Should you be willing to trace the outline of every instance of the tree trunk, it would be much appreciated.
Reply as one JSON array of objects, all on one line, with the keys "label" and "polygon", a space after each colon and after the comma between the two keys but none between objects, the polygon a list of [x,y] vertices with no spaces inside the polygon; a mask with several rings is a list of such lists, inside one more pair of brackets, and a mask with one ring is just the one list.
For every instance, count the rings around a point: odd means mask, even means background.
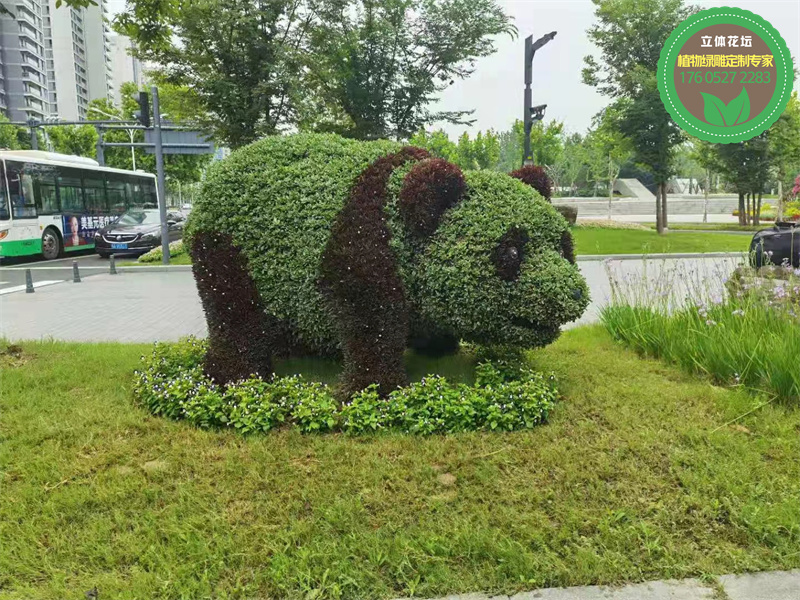
[{"label": "tree trunk", "polygon": [[667,206],[667,183],[663,182],[661,185],[662,195],[661,205],[662,215],[662,229],[668,229]]},{"label": "tree trunk", "polygon": [[744,195],[743,191],[738,193],[739,199],[739,225],[746,225],[746,209]]},{"label": "tree trunk", "polygon": [[688,191],[689,195],[692,195],[694,190],[693,183],[693,178],[691,177],[689,177]]},{"label": "tree trunk", "polygon": [[656,191],[656,226],[658,234],[662,234],[664,230],[662,219],[661,202],[661,184],[658,184]]},{"label": "tree trunk", "polygon": [[[760,223],[760,212],[762,204],[762,195],[763,195],[762,191],[758,191],[758,196],[757,203],[754,211],[754,215],[753,224],[758,226]],[[755,204],[755,199],[754,202]]]},{"label": "tree trunk", "polygon": [[750,226],[751,220],[751,209],[752,211],[751,202],[751,193],[747,192],[746,197],[746,201],[745,224]]},{"label": "tree trunk", "polygon": [[708,209],[709,197],[710,175],[710,170],[707,169],[705,177],[704,196],[704,204],[703,219],[703,223],[708,223]]},{"label": "tree trunk", "polygon": [[784,202],[782,184],[782,182],[779,178],[777,192],[778,196],[778,200],[776,216],[776,222],[783,220]]}]

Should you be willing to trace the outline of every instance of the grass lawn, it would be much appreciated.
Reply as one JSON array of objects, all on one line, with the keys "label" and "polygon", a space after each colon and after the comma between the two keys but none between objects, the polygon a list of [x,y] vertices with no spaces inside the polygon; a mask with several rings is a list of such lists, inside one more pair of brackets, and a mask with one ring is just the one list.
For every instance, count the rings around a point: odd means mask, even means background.
[{"label": "grass lawn", "polygon": [[701,252],[746,252],[749,246],[750,237],[734,235],[722,233],[689,233],[677,232],[660,235],[653,231],[589,228],[574,227],[572,231],[577,255],[616,254],[692,253]]},{"label": "grass lawn", "polygon": [[21,355],[3,354],[0,438],[0,597],[24,599],[77,598],[96,585],[101,598],[385,598],[414,595],[423,597],[478,590],[508,591],[545,586],[601,583],[800,567],[800,517],[798,513],[800,468],[800,411],[769,404],[732,425],[725,424],[753,408],[759,400],[742,392],[718,388],[656,361],[642,359],[618,345],[598,326],[569,331],[555,344],[530,356],[537,367],[556,370],[564,396],[547,425],[531,431],[509,434],[476,433],[425,438],[392,434],[357,439],[339,435],[305,436],[290,432],[244,438],[232,432],[204,431],[150,416],[131,404],[131,374],[146,346],[109,344],[25,343]]}]

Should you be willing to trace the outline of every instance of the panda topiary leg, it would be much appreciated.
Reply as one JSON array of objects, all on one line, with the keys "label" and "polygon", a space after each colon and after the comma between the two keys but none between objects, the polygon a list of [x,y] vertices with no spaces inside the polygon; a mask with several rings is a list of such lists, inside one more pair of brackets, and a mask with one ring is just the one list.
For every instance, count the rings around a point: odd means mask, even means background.
[{"label": "panda topiary leg", "polygon": [[391,233],[387,224],[384,208],[387,194],[386,187],[393,170],[408,161],[427,158],[427,152],[418,148],[406,147],[399,152],[376,160],[356,180],[347,202],[334,223],[328,243],[322,257],[320,285],[339,328],[343,346],[344,370],[340,390],[341,398],[345,397],[376,383],[382,396],[407,382],[403,360],[409,329],[409,317],[403,284],[398,271],[397,259],[390,246]]},{"label": "panda topiary leg", "polygon": [[219,383],[225,384],[246,378],[252,375],[267,376],[272,373],[272,358],[271,329],[268,317],[265,313],[254,282],[248,272],[246,260],[229,235],[216,232],[197,232],[193,237],[190,249],[193,264],[192,268],[205,314],[209,332],[208,347],[204,365],[205,373]]}]

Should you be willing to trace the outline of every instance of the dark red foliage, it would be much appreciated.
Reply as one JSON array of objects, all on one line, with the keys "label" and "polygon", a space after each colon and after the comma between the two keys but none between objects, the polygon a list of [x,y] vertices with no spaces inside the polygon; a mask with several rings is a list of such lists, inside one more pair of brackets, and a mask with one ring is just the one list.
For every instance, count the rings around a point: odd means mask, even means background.
[{"label": "dark red foliage", "polygon": [[561,250],[563,257],[569,261],[570,263],[575,264],[574,242],[570,230],[563,230],[561,237]]},{"label": "dark red foliage", "polygon": [[418,161],[430,157],[426,150],[407,146],[398,152],[376,160],[356,180],[346,204],[335,221],[321,261],[320,284],[339,327],[343,347],[344,369],[340,391],[343,398],[376,382],[383,396],[407,382],[402,357],[408,336],[409,320],[407,303],[395,256],[390,247],[390,231],[386,222],[387,184],[393,170],[410,160]]},{"label": "dark red foliage", "polygon": [[525,247],[529,240],[529,237],[526,231],[517,227],[513,227],[506,232],[500,240],[492,253],[492,260],[497,270],[499,277],[506,281],[512,281],[518,278],[524,258]]},{"label": "dark red foliage", "polygon": [[435,231],[444,212],[456,204],[463,196],[466,186],[462,172],[458,167],[442,159],[436,158],[422,161],[413,166],[405,178],[399,198],[399,208],[407,229],[418,236],[429,237]]},{"label": "dark red foliage", "polygon": [[227,234],[199,232],[194,235],[190,249],[193,271],[209,329],[208,346],[204,367],[206,374],[221,384],[226,384],[254,375],[267,376],[272,373],[271,359],[273,350],[270,340],[275,327],[265,313],[254,282],[248,272],[245,258]]},{"label": "dark red foliage", "polygon": [[510,173],[511,176],[518,179],[531,186],[543,196],[547,201],[551,201],[552,187],[550,179],[542,167],[535,165],[526,165]]}]

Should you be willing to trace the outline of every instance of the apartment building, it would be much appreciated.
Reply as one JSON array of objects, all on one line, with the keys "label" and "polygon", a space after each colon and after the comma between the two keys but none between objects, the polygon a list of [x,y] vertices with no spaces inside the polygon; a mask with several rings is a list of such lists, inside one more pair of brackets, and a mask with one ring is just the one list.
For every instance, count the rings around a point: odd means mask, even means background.
[{"label": "apartment building", "polygon": [[0,14],[0,110],[12,120],[58,118],[68,120],[88,119],[88,103],[95,98],[113,99],[113,68],[109,27],[105,0],[98,0],[98,4],[85,8],[73,8],[63,4],[56,9],[56,0],[12,0],[7,6],[13,14]]}]

